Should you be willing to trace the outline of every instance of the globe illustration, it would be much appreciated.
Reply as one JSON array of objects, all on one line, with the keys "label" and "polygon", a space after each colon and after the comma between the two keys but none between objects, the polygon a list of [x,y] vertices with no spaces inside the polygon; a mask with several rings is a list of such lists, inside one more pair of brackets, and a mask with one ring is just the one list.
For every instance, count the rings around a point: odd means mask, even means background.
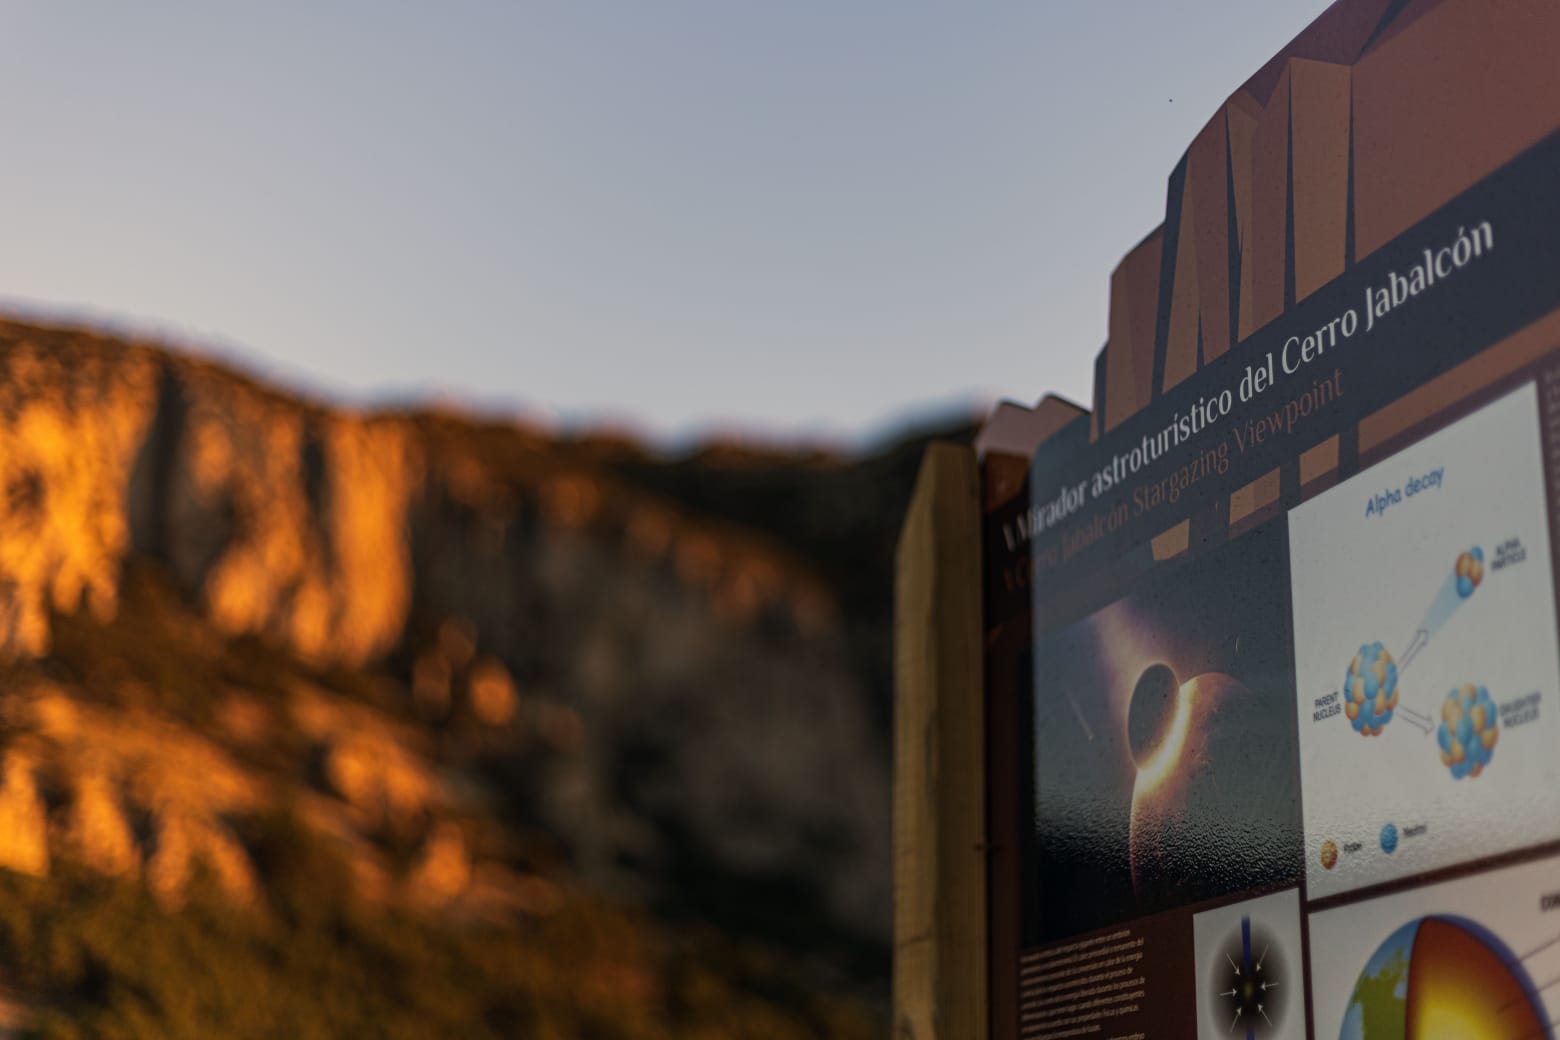
[{"label": "globe illustration", "polygon": [[1419,925],[1415,922],[1400,929],[1379,946],[1356,982],[1340,1032],[1340,1040],[1402,1040],[1406,1035],[1407,981],[1413,941]]},{"label": "globe illustration", "polygon": [[1524,969],[1501,940],[1470,920],[1449,916],[1432,916],[1411,921],[1389,936],[1372,955],[1357,980],[1341,1024],[1339,1040],[1514,1040],[1553,1037]]},{"label": "globe illustration", "polygon": [[1130,818],[1130,858],[1132,879],[1140,910],[1175,905],[1284,878],[1293,873],[1298,838],[1292,821],[1295,807],[1292,782],[1293,748],[1285,722],[1285,706],[1227,674],[1207,672],[1180,684],[1170,667],[1156,663],[1138,679],[1128,711],[1128,739],[1137,768]]}]

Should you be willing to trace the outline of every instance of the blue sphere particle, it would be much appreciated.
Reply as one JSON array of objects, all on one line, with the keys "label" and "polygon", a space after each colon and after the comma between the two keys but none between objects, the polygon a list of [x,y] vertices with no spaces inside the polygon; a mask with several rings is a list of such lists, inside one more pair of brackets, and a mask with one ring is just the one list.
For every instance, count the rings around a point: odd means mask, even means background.
[{"label": "blue sphere particle", "polygon": [[1465,599],[1472,595],[1474,588],[1473,582],[1466,576],[1457,577],[1456,587],[1459,596]]},{"label": "blue sphere particle", "polygon": [[1382,828],[1380,836],[1380,845],[1384,852],[1391,856],[1397,847],[1399,838],[1398,831],[1394,824],[1389,822]]}]

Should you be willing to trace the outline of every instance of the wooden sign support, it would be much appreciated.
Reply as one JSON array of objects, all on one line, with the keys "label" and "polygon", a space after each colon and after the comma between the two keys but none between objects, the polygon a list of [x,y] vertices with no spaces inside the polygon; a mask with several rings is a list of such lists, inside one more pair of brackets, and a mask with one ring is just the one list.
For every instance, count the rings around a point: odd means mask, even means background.
[{"label": "wooden sign support", "polygon": [[893,798],[895,894],[893,1005],[895,1040],[975,1040],[988,1036],[986,831],[979,472],[974,451],[963,445],[933,444],[925,455],[897,550],[895,604],[895,756]]}]

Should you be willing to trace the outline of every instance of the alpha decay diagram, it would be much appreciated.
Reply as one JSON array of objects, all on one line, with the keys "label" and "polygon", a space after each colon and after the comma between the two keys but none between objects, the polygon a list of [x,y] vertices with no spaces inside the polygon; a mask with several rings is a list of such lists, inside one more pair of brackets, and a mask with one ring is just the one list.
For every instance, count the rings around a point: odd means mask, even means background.
[{"label": "alpha decay diagram", "polygon": [[1504,541],[1489,562],[1480,546],[1473,546],[1458,555],[1404,648],[1395,658],[1381,641],[1363,644],[1349,662],[1340,694],[1341,713],[1356,734],[1366,738],[1382,737],[1397,718],[1426,737],[1434,735],[1441,762],[1454,780],[1477,779],[1492,763],[1501,737],[1503,712],[1508,726],[1521,723],[1525,712],[1537,715],[1538,692],[1499,707],[1489,689],[1469,675],[1422,685],[1442,693],[1438,706],[1404,696],[1403,676],[1437,635],[1464,610],[1477,609],[1477,592],[1486,579],[1499,580],[1498,573],[1525,560],[1525,552],[1519,539]]}]

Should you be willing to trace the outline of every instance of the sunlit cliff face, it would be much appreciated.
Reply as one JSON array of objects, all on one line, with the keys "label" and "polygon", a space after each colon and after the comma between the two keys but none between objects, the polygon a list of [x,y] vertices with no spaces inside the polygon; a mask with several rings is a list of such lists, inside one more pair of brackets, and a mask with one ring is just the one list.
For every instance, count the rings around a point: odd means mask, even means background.
[{"label": "sunlit cliff face", "polygon": [[107,358],[66,358],[23,344],[0,353],[0,551],[0,653],[36,656],[49,648],[49,611],[73,612],[84,607],[101,617],[111,616],[117,605],[120,564],[131,542],[125,507],[132,468],[150,420],[155,367],[144,353],[111,363]]},{"label": "sunlit cliff face", "polygon": [[413,418],[367,415],[308,404],[211,365],[78,333],[0,323],[0,657],[37,657],[48,651],[50,611],[113,616],[126,559],[145,555],[165,562],[185,591],[227,635],[257,635],[307,659],[355,667],[396,649],[415,610],[472,617],[490,640],[516,625],[514,602],[490,588],[496,567],[514,565],[509,548],[534,517],[558,533],[581,532],[615,541],[639,563],[664,560],[726,620],[743,624],[777,608],[812,632],[830,627],[838,620],[829,592],[801,566],[770,546],[603,482],[598,473],[533,462],[520,477],[495,478],[478,454],[440,442]]},{"label": "sunlit cliff face", "polygon": [[310,413],[289,401],[272,399],[221,375],[197,373],[176,390],[164,389],[159,413],[179,412],[182,432],[169,455],[159,460],[163,487],[157,536],[189,586],[198,589],[215,623],[230,634],[258,634],[275,638],[306,658],[356,664],[378,657],[395,645],[404,630],[413,591],[406,519],[421,485],[422,454],[406,426],[395,421]]},{"label": "sunlit cliff face", "polygon": [[0,338],[0,624],[0,654],[36,657],[49,649],[48,613],[90,608],[99,618],[113,616],[124,559],[135,550],[163,554],[227,632],[271,635],[303,655],[359,662],[388,649],[403,631],[412,588],[405,519],[420,476],[416,448],[396,423],[314,413],[220,373],[172,363],[146,349],[109,347],[79,336],[75,345]]},{"label": "sunlit cliff face", "polygon": [[[69,858],[142,883],[174,903],[201,862],[237,902],[252,899],[257,882],[246,843],[281,791],[306,792],[293,809],[306,827],[345,849],[361,893],[419,892],[415,902],[458,903],[478,891],[520,902],[468,832],[438,825],[493,811],[445,792],[443,752],[371,718],[325,726],[317,705],[386,688],[417,726],[472,725],[471,747],[504,751],[532,811],[590,884],[671,885],[667,851],[646,816],[673,818],[701,843],[696,854],[745,875],[826,874],[828,910],[861,931],[887,926],[887,769],[833,594],[804,549],[635,484],[582,447],[447,413],[364,414],[308,402],[216,365],[84,332],[0,322],[0,667],[17,672],[0,704],[0,868],[46,877]],[[124,674],[87,675],[62,661],[96,660],[111,628],[147,644],[131,672],[159,694],[141,696]],[[629,744],[663,750],[675,774],[624,799],[620,764]],[[158,700],[167,671],[199,676],[179,695],[200,706],[200,718],[169,717]],[[323,686],[318,697],[257,677],[255,661]],[[245,771],[251,755],[289,759],[287,777]],[[855,772],[846,797],[820,764],[845,761]],[[840,850],[820,857],[813,834],[842,835]],[[394,833],[397,860],[370,853],[383,833]],[[685,719],[696,718],[710,739],[689,735]]]}]

